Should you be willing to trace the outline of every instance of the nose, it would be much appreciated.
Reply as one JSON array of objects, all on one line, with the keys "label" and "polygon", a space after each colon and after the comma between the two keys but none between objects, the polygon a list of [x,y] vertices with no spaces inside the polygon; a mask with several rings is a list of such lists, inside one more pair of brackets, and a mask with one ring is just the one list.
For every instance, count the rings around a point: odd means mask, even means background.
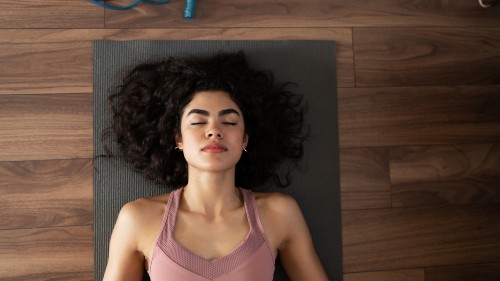
[{"label": "nose", "polygon": [[206,138],[215,138],[220,139],[218,138],[223,138],[223,133],[221,129],[217,124],[213,124],[213,125],[207,127],[206,136]]}]

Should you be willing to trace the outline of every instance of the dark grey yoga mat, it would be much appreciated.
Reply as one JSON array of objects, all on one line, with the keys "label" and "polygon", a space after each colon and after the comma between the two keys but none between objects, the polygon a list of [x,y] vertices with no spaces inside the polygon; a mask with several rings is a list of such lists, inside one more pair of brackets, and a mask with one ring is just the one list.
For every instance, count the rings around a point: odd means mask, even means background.
[{"label": "dark grey yoga mat", "polygon": [[[251,65],[273,71],[278,82],[292,81],[298,84],[296,91],[304,95],[308,106],[306,121],[310,126],[310,139],[306,145],[304,161],[304,171],[294,171],[292,185],[284,190],[271,185],[264,187],[270,191],[279,191],[293,195],[300,205],[310,228],[316,249],[330,280],[342,280],[341,225],[339,180],[338,134],[335,59],[335,42],[331,41],[104,41],[94,41],[94,155],[98,156],[104,153],[100,140],[101,131],[109,125],[111,115],[107,102],[107,98],[109,91],[131,67],[141,62],[158,60],[170,56],[201,55],[215,53],[221,51],[245,51]],[[122,205],[137,198],[152,196],[171,191],[167,188],[147,181],[139,175],[125,168],[119,161],[102,157],[95,157],[94,190],[95,276],[95,280],[101,280],[107,263],[109,239],[118,213]],[[274,280],[289,280],[278,262]]]}]

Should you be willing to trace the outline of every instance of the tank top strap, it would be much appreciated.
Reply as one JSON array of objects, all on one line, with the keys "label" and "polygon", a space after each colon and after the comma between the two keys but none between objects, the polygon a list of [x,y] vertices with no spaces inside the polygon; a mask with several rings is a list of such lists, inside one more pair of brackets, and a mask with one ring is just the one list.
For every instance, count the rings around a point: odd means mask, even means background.
[{"label": "tank top strap", "polygon": [[257,230],[262,234],[263,234],[263,230],[257,211],[255,199],[254,195],[251,191],[246,189],[240,188],[240,190],[243,196],[244,200],[244,204],[246,209],[247,215],[248,220],[251,228]]},{"label": "tank top strap", "polygon": [[171,194],[168,201],[169,205],[167,205],[167,214],[165,220],[166,218],[166,225],[165,229],[166,233],[169,237],[173,237],[174,233],[175,223],[177,216],[179,205],[181,195],[184,188],[179,188],[171,193]]},{"label": "tank top strap", "polygon": [[274,259],[274,254],[270,243],[265,232],[264,228],[259,216],[255,197],[254,193],[250,190],[240,188],[241,191],[245,199],[245,204],[247,212],[247,216],[252,229],[256,232],[258,232],[260,236],[266,245],[270,254]]},{"label": "tank top strap", "polygon": [[158,246],[165,251],[169,251],[165,248],[171,248],[171,241],[170,241],[173,237],[174,230],[176,217],[179,205],[180,198],[183,188],[179,188],[171,192],[167,201],[166,206],[165,213],[163,217],[162,225],[160,231],[156,244]]}]

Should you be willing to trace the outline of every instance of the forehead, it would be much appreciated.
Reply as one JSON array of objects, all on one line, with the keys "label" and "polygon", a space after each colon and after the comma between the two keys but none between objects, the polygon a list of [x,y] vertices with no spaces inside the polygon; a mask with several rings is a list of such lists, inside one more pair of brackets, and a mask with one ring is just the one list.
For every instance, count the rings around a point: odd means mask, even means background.
[{"label": "forehead", "polygon": [[241,110],[234,101],[233,101],[228,93],[221,91],[203,91],[195,94],[190,102],[186,106],[184,110],[184,115],[188,113],[192,109],[202,109],[211,112],[217,112],[221,110],[231,108],[237,110],[241,115]]}]

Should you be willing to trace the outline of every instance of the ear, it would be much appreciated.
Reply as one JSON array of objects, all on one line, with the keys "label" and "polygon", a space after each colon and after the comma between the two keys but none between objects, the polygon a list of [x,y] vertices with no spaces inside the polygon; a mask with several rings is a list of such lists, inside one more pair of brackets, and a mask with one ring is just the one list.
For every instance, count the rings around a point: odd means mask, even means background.
[{"label": "ear", "polygon": [[180,134],[176,134],[175,138],[175,142],[177,147],[182,148],[182,135]]},{"label": "ear", "polygon": [[243,139],[243,147],[246,148],[248,144],[249,138],[248,134],[246,132]]}]

